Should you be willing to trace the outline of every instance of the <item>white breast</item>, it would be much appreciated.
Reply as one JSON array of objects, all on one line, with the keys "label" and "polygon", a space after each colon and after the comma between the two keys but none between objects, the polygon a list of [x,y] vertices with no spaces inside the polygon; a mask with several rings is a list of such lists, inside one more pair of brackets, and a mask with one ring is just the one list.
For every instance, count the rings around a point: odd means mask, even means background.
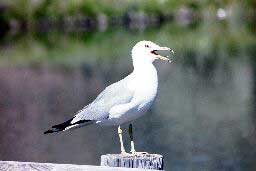
[{"label": "white breast", "polygon": [[132,80],[128,86],[134,90],[135,90],[135,93],[132,101],[133,101],[134,104],[137,104],[133,111],[132,111],[128,114],[131,118],[135,119],[135,118],[139,117],[147,111],[152,104],[157,94],[158,85],[158,81],[157,72],[153,64],[149,65],[146,65],[138,70],[135,70],[133,74],[135,78]]},{"label": "white breast", "polygon": [[153,64],[149,65],[146,65],[143,67],[139,69],[134,71],[135,73],[135,78],[133,82],[131,83],[134,89],[135,89],[134,100],[139,102],[139,103],[143,105],[143,103],[148,103],[154,100],[155,97],[157,93],[158,83],[157,72]]}]

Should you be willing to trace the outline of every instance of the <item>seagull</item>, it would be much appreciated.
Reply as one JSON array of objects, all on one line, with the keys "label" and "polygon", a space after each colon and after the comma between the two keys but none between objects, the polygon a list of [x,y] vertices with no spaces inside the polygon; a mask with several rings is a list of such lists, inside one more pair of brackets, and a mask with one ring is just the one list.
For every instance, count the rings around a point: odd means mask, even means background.
[{"label": "seagull", "polygon": [[132,73],[119,81],[108,86],[96,97],[96,99],[79,111],[70,119],[60,124],[52,126],[53,127],[44,133],[44,134],[60,132],[93,124],[111,126],[111,125],[118,126],[118,132],[121,149],[121,154],[126,155],[136,155],[141,152],[136,152],[133,137],[132,124],[129,125],[129,134],[131,142],[131,153],[126,152],[123,144],[121,124],[129,122],[138,118],[144,114],[150,108],[156,97],[158,89],[158,80],[157,71],[153,63],[154,61],[158,59],[170,62],[172,61],[166,56],[161,56],[158,51],[169,51],[173,53],[175,52],[167,47],[162,47],[150,41],[143,40],[138,42],[132,49],[131,53],[133,65],[134,68]]}]

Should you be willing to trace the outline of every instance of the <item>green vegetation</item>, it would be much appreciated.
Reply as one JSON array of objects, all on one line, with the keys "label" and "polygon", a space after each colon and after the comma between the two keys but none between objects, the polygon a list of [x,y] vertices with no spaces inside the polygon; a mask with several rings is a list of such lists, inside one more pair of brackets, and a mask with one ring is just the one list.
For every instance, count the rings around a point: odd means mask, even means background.
[{"label": "green vegetation", "polygon": [[52,1],[50,0],[40,0],[36,1],[32,0],[13,0],[11,1],[7,0],[3,0],[0,4],[6,6],[8,9],[7,16],[5,17],[26,20],[35,20],[41,17],[57,18],[71,16],[79,15],[94,16],[100,13],[104,13],[107,15],[120,15],[130,10],[141,10],[150,12],[161,11],[160,8],[164,7],[165,3],[160,3],[156,0],[152,0],[148,1],[147,0],[137,1],[133,0],[133,1],[126,0],[122,1],[116,0],[103,0],[99,1],[89,0],[65,0],[67,1],[57,0]]},{"label": "green vegetation", "polygon": [[206,0],[200,1],[192,0],[194,1],[184,0],[177,1],[167,0],[139,0],[141,1],[133,0],[102,0],[98,1],[90,0],[53,0],[55,1],[49,0],[1,0],[0,5],[6,7],[6,13],[5,17],[8,19],[13,19],[22,20],[26,21],[31,22],[40,18],[41,17],[47,17],[52,19],[56,19],[64,17],[81,15],[90,16],[95,16],[101,13],[103,13],[109,16],[121,15],[126,12],[133,11],[142,11],[149,14],[160,13],[167,14],[172,12],[180,8],[185,6],[197,11],[202,12],[211,10],[215,8],[228,8],[234,6],[240,6],[248,11],[252,11],[252,1],[246,1],[246,3],[242,3],[238,0],[234,1],[229,0],[223,1],[212,1]]},{"label": "green vegetation", "polygon": [[[112,61],[118,58],[124,58],[130,55],[129,53],[134,43],[140,40],[148,39],[170,47],[175,49],[177,56],[174,60],[180,60],[182,56],[184,57],[188,54],[195,52],[198,60],[202,60],[206,58],[216,58],[214,54],[219,57],[228,58],[228,57],[251,56],[251,54],[241,55],[241,53],[248,53],[248,48],[255,46],[255,38],[252,33],[241,27],[230,29],[228,25],[222,26],[223,23],[217,23],[210,25],[202,24],[194,28],[185,27],[174,24],[166,24],[160,28],[148,28],[143,32],[139,32],[121,29],[110,29],[104,32],[80,33],[73,33],[65,34],[57,32],[51,32],[43,34],[28,33],[24,36],[4,40],[7,42],[11,43],[12,47],[4,46],[0,50],[0,58],[3,63],[10,61],[12,62],[23,63],[46,61],[61,63],[77,64],[83,61],[96,61],[101,60]],[[113,50],[113,44],[115,48]]]}]

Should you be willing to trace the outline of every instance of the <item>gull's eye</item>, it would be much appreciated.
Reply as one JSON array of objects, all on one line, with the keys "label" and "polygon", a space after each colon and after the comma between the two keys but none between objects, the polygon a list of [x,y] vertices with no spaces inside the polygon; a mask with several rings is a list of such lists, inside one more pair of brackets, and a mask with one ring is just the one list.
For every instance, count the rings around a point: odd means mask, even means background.
[{"label": "gull's eye", "polygon": [[149,48],[149,45],[146,44],[145,47],[148,48]]}]

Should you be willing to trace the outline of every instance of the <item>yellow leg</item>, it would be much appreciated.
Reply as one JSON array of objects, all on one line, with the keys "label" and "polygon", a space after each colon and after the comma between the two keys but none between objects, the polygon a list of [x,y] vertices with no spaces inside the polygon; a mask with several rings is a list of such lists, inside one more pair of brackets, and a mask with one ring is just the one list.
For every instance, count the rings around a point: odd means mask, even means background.
[{"label": "yellow leg", "polygon": [[129,127],[129,134],[131,142],[131,151],[129,151],[133,154],[137,153],[136,152],[134,143],[133,138],[133,133],[132,124],[130,124]]},{"label": "yellow leg", "polygon": [[129,127],[129,132],[131,143],[131,151],[129,151],[133,154],[131,155],[138,155],[149,154],[146,152],[136,152],[134,143],[133,138],[133,131],[132,124],[130,124]]},{"label": "yellow leg", "polygon": [[122,155],[126,155],[129,153],[126,153],[123,143],[122,134],[122,130],[119,124],[118,129],[118,133],[121,147],[121,153]]}]

